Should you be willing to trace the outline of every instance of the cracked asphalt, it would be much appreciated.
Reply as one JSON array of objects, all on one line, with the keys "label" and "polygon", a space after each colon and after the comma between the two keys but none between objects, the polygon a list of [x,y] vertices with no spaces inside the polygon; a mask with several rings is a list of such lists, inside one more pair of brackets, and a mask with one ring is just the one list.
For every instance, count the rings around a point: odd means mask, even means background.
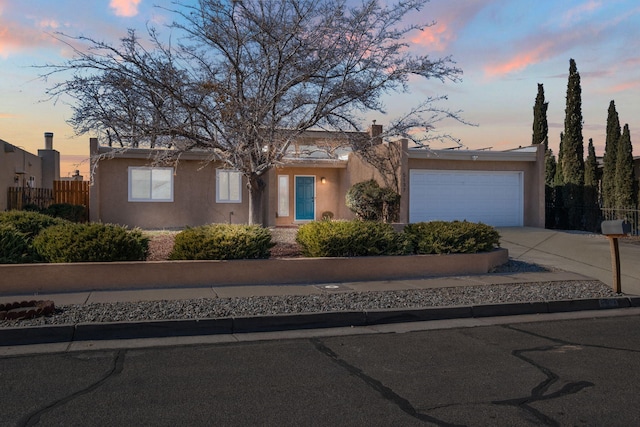
[{"label": "cracked asphalt", "polygon": [[115,348],[0,357],[0,425],[15,426],[199,425],[356,426],[424,425],[445,426],[619,426],[640,425],[640,314],[594,317],[524,323],[504,321],[490,326],[456,327],[454,323],[443,329],[362,335],[341,335],[326,330],[303,338],[243,341],[173,346]]}]

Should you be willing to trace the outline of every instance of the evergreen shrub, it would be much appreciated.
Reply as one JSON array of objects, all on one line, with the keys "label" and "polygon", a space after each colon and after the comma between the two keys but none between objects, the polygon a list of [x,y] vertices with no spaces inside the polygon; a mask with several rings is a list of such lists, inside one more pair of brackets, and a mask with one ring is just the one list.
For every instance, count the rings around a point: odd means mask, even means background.
[{"label": "evergreen shrub", "polygon": [[7,224],[0,224],[0,264],[10,264],[27,263],[31,261],[33,255],[29,241],[24,233],[17,230],[14,226]]},{"label": "evergreen shrub", "polygon": [[355,184],[347,191],[345,205],[354,213],[358,219],[365,221],[375,221],[392,222],[397,221],[400,204],[400,195],[392,189],[380,187],[376,181],[372,179]]},{"label": "evergreen shrub", "polygon": [[12,211],[0,212],[0,224],[7,224],[12,226],[20,232],[25,234],[25,236],[29,241],[39,234],[42,230],[55,225],[59,225],[67,223],[64,219],[52,217],[41,213],[29,211],[10,210]]},{"label": "evergreen shrub", "polygon": [[32,242],[34,248],[41,257],[47,262],[55,263],[72,262],[103,262],[126,261],[144,261],[147,255],[149,239],[138,229],[131,230],[126,227],[117,225],[96,223],[84,224],[65,222],[64,224],[51,226],[43,230]]},{"label": "evergreen shrub", "polygon": [[270,257],[270,249],[276,244],[272,242],[271,232],[266,228],[256,225],[212,224],[185,229],[176,235],[172,252],[168,258],[172,260],[221,260],[244,259],[262,259]]},{"label": "evergreen shrub", "polygon": [[450,222],[440,221],[432,221],[409,224],[404,228],[403,233],[406,239],[411,245],[415,254],[444,254],[488,252],[499,246],[499,233],[493,227],[480,223],[475,223],[464,221],[454,221]]},{"label": "evergreen shrub", "polygon": [[85,222],[87,219],[87,208],[83,205],[77,205],[65,203],[58,204],[53,204],[48,207],[41,212],[52,217],[61,218],[69,221],[76,222]]},{"label": "evergreen shrub", "polygon": [[296,241],[300,245],[303,255],[309,257],[344,257],[390,255],[402,255],[407,252],[406,245],[402,235],[396,233],[390,224],[371,221],[356,221],[316,221],[305,224],[299,227],[296,237]]}]

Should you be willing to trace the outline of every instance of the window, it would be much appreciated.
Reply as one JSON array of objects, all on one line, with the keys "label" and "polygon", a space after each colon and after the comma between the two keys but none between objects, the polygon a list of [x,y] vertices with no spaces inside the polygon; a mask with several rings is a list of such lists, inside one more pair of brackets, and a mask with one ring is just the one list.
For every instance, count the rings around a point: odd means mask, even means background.
[{"label": "window", "polygon": [[278,217],[289,217],[289,176],[285,175],[278,175]]},{"label": "window", "polygon": [[133,202],[173,202],[173,168],[129,167],[128,172],[128,201]]},{"label": "window", "polygon": [[242,185],[242,174],[238,171],[218,169],[216,172],[216,203],[242,203],[241,191]]}]

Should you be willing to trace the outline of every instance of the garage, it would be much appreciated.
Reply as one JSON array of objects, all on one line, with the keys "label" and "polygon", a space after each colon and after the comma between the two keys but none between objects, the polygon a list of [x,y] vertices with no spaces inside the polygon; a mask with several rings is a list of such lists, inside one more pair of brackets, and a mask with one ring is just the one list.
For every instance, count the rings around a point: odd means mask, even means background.
[{"label": "garage", "polygon": [[523,171],[491,171],[429,170],[411,169],[410,173],[409,204],[409,219],[411,223],[436,220],[452,221],[457,220],[466,220],[472,222],[480,222],[494,226],[522,226],[524,206],[523,187]]}]

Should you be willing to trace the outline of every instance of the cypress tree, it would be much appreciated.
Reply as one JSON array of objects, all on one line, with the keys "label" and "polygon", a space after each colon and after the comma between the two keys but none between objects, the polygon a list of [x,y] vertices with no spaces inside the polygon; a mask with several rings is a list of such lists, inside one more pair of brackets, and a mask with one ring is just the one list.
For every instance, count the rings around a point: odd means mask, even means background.
[{"label": "cypress tree", "polygon": [[545,228],[554,228],[556,224],[555,218],[556,210],[555,189],[554,182],[556,171],[556,159],[551,149],[547,149],[545,152]]},{"label": "cypress tree", "polygon": [[570,58],[570,64],[566,100],[563,149],[562,156],[562,168],[564,183],[563,200],[567,215],[569,228],[582,228],[582,212],[584,205],[584,149],[582,131],[581,92],[580,77],[574,60]]},{"label": "cypress tree", "polygon": [[599,217],[598,188],[598,168],[594,145],[592,139],[589,139],[588,148],[588,155],[585,163],[584,182],[584,194],[585,216],[585,229],[591,231],[596,231],[597,229]]},{"label": "cypress tree", "polygon": [[564,133],[560,132],[560,139],[558,155],[555,169],[555,173],[553,181],[553,187],[554,219],[553,223],[556,228],[567,228],[567,217],[564,202],[564,193],[563,195],[564,185],[563,162]]},{"label": "cypress tree", "polygon": [[552,150],[548,149],[545,153],[545,185],[549,187],[554,187],[554,181],[556,173],[556,160]]},{"label": "cypress tree", "polygon": [[618,149],[616,157],[615,194],[616,208],[621,209],[635,209],[637,204],[637,196],[632,149],[632,144],[630,138],[629,124],[625,124],[621,137],[618,143]]},{"label": "cypress tree", "polygon": [[615,208],[616,204],[616,170],[617,162],[616,157],[618,150],[618,145],[621,135],[621,129],[619,119],[614,100],[610,100],[608,111],[606,131],[605,151],[603,159],[602,194],[603,208]]},{"label": "cypress tree", "polygon": [[546,151],[548,148],[548,129],[547,114],[548,104],[545,100],[543,84],[538,84],[538,91],[533,109],[534,118],[533,123],[533,127],[532,144],[544,144]]},{"label": "cypress tree", "polygon": [[554,186],[561,187],[564,183],[563,163],[564,143],[564,132],[560,132],[560,138],[559,149],[554,178]]}]

